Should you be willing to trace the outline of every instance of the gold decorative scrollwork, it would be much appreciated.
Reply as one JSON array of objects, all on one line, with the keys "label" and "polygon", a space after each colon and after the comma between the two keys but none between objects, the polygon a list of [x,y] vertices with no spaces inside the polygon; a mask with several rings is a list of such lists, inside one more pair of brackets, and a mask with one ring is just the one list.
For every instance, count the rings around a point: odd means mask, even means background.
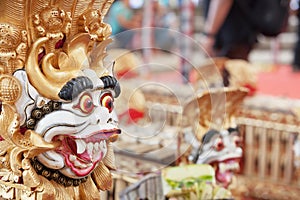
[{"label": "gold decorative scrollwork", "polygon": [[24,66],[25,56],[27,49],[27,34],[25,30],[20,30],[16,27],[10,24],[4,23],[0,23],[0,74],[12,74],[15,70],[20,69]]},{"label": "gold decorative scrollwork", "polygon": [[113,149],[111,144],[112,140],[107,140],[107,152],[105,157],[93,171],[78,184],[74,178],[70,186],[68,180],[55,172],[50,175],[58,179],[65,180],[65,185],[48,179],[49,171],[45,168],[41,170],[42,176],[39,172],[39,165],[34,162],[37,155],[57,148],[61,143],[57,141],[46,142],[41,133],[25,126],[30,117],[33,106],[41,106],[41,102],[46,105],[51,101],[64,102],[58,95],[63,86],[74,77],[82,76],[83,70],[87,69],[97,71],[97,76],[102,75],[106,69],[103,65],[103,59],[105,55],[105,48],[110,41],[111,29],[110,25],[102,22],[113,0],[94,0],[90,1],[82,0],[0,0],[0,6],[1,15],[0,20],[0,198],[28,200],[55,199],[59,200],[70,199],[100,199],[99,189],[108,190],[112,183],[112,178],[109,169],[115,169]]},{"label": "gold decorative scrollwork", "polygon": [[101,10],[93,9],[89,9],[82,15],[80,17],[78,22],[79,26],[79,30],[86,32],[90,34],[92,40],[94,40],[98,42],[108,39],[112,32],[111,26],[108,24],[103,22],[103,17],[100,11]]}]

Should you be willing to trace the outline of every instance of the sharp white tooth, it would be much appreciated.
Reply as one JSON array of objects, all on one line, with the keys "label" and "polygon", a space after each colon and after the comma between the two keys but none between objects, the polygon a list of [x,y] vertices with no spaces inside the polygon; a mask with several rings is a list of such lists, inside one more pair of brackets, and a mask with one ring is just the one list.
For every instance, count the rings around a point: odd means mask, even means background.
[{"label": "sharp white tooth", "polygon": [[74,140],[76,141],[77,149],[77,154],[82,154],[85,150],[87,145],[86,144],[83,140],[77,139],[78,140]]},{"label": "sharp white tooth", "polygon": [[104,141],[100,141],[99,146],[100,151],[103,151],[104,149],[103,145],[104,147],[103,142]]},{"label": "sharp white tooth", "polygon": [[88,162],[87,167],[90,167],[94,164],[90,163],[89,163]]},{"label": "sharp white tooth", "polygon": [[92,155],[93,151],[93,145],[94,147],[93,142],[92,144],[91,142],[87,144],[87,150],[89,155]]},{"label": "sharp white tooth", "polygon": [[222,163],[219,163],[219,169],[220,173],[224,173],[226,170],[226,164]]},{"label": "sharp white tooth", "polygon": [[80,167],[81,163],[77,160],[74,162],[74,164],[76,167]]},{"label": "sharp white tooth", "polygon": [[82,168],[82,169],[87,167],[87,165],[80,163],[77,159],[74,163],[75,166],[81,168]]},{"label": "sharp white tooth", "polygon": [[106,140],[103,141],[104,147],[107,151],[107,147]]},{"label": "sharp white tooth", "polygon": [[100,144],[99,143],[95,143],[94,146],[95,150],[98,151],[99,151],[100,148],[99,147]]},{"label": "sharp white tooth", "polygon": [[70,161],[73,162],[76,160],[76,156],[74,155],[70,155],[69,158]]},{"label": "sharp white tooth", "polygon": [[92,160],[95,161],[97,160],[97,154],[94,152],[92,156]]},{"label": "sharp white tooth", "polygon": [[235,163],[235,169],[239,170],[240,169],[240,165],[237,163]]},{"label": "sharp white tooth", "polygon": [[97,149],[96,151],[95,146],[93,146],[92,159],[93,161],[97,160],[95,159],[97,154]]},{"label": "sharp white tooth", "polygon": [[101,140],[99,147],[100,145],[100,149],[103,154],[103,156],[104,158],[107,152],[107,149],[106,142],[104,139],[102,142]]},{"label": "sharp white tooth", "polygon": [[84,165],[85,164],[82,164],[77,160],[76,159],[74,163],[75,167],[84,168],[85,168]]},{"label": "sharp white tooth", "polygon": [[85,169],[83,168],[87,168],[87,165],[86,164],[82,164],[81,163],[80,168]]},{"label": "sharp white tooth", "polygon": [[99,146],[100,150],[103,151],[103,141],[100,141]]},{"label": "sharp white tooth", "polygon": [[105,151],[107,147],[106,146],[106,141],[104,140],[103,139],[100,143],[100,149],[103,151]]}]

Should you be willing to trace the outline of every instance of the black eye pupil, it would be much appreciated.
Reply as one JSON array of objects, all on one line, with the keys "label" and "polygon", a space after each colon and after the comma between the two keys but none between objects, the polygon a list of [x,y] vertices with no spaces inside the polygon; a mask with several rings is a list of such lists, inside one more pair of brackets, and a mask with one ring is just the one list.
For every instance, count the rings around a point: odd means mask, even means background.
[{"label": "black eye pupil", "polygon": [[108,101],[108,107],[111,108],[112,106],[112,101],[110,101],[112,100]]},{"label": "black eye pupil", "polygon": [[87,108],[90,108],[92,106],[92,102],[89,100],[88,99],[86,106],[87,104]]}]

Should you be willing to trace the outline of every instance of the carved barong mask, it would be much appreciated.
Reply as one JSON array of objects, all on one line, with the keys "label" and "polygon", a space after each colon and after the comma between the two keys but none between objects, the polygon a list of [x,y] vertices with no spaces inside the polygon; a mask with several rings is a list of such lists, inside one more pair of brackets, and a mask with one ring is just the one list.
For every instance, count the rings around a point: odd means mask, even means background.
[{"label": "carved barong mask", "polygon": [[219,184],[226,188],[231,183],[233,174],[241,168],[239,164],[242,157],[243,151],[241,147],[241,138],[237,129],[233,128],[229,128],[228,130],[216,131],[218,130],[210,130],[203,136],[202,141],[202,146],[198,158],[197,163],[205,163],[209,164],[214,167],[216,174],[216,178]]},{"label": "carved barong mask", "polygon": [[[120,93],[120,85],[112,73],[113,63],[106,67],[103,61],[105,54],[105,48],[110,41],[109,37],[111,30],[108,24],[103,23],[103,19],[113,1],[105,0],[83,1],[59,0],[41,1],[4,1],[0,3],[1,10],[3,14],[0,18],[0,183],[0,196],[4,198],[33,199],[41,199],[55,197],[55,199],[99,199],[99,189],[106,190],[111,186],[112,179],[109,169],[115,169],[112,144],[121,132],[118,126],[113,104]],[[89,25],[91,21],[97,22],[98,26],[93,26],[93,31]]]},{"label": "carved barong mask", "polygon": [[224,187],[228,187],[232,183],[232,178],[235,172],[239,171],[240,167],[240,162],[243,156],[242,139],[238,130],[236,119],[239,112],[240,106],[247,95],[248,91],[246,88],[231,88],[211,89],[197,98],[198,103],[200,110],[198,132],[196,132],[196,137],[201,143],[199,148],[195,157],[195,163],[202,164],[204,163],[209,164],[214,167],[217,181]]}]

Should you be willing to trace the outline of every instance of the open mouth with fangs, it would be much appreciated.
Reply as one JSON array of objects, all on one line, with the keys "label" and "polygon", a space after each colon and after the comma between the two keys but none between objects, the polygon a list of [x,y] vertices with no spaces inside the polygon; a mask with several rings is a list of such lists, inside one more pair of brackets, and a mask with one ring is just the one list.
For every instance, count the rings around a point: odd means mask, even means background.
[{"label": "open mouth with fangs", "polygon": [[54,140],[62,140],[62,145],[55,150],[64,156],[66,165],[78,176],[81,177],[87,176],[105,156],[107,152],[107,141],[113,136],[121,133],[121,129],[115,129],[111,130],[102,130],[98,132],[94,133],[89,136],[85,138],[78,138],[74,136],[64,136],[60,135],[55,137]]},{"label": "open mouth with fangs", "polygon": [[219,183],[222,184],[223,187],[227,188],[230,184],[232,182],[232,178],[234,173],[239,171],[240,167],[239,161],[240,163],[240,158],[230,158],[232,159],[222,160],[224,161],[209,163],[215,168],[216,174],[216,178]]}]

